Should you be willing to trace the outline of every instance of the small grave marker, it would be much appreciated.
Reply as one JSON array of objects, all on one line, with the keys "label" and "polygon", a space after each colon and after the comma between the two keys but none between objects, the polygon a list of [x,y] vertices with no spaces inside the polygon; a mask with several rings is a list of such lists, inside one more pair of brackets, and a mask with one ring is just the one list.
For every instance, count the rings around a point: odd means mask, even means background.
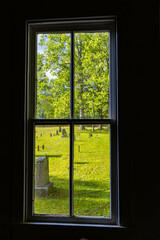
[{"label": "small grave marker", "polygon": [[89,133],[89,137],[92,137],[93,136],[92,133]]},{"label": "small grave marker", "polygon": [[60,137],[67,137],[67,133],[65,129],[62,129],[62,136]]}]

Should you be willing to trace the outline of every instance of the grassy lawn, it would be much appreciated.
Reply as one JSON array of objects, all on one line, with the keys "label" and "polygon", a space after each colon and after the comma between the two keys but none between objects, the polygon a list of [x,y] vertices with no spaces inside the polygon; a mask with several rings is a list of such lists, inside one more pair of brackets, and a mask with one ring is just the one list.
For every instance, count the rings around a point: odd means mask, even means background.
[{"label": "grassy lawn", "polygon": [[[91,127],[86,127],[85,130],[79,130],[79,126],[75,126],[74,156],[74,215],[79,216],[110,216],[110,131],[105,127],[101,130],[96,129],[92,132]],[[62,132],[59,132],[56,136],[56,130],[60,130],[58,126],[52,127],[46,127],[36,126],[36,136],[35,153],[36,157],[48,155],[49,161],[49,180],[53,182],[53,192],[46,198],[35,198],[34,205],[34,210],[35,214],[44,214],[65,215],[69,214],[69,126],[62,126],[61,128],[66,130],[68,136],[62,138]],[[44,149],[42,149],[42,145],[44,145]],[[91,131],[93,136],[90,136]],[[39,145],[39,151],[37,148]]]}]

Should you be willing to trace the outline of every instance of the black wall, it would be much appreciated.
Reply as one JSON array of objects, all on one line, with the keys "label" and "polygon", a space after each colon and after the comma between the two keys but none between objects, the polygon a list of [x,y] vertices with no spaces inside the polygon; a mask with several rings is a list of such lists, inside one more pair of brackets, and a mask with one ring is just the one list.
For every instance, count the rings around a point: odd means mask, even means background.
[{"label": "black wall", "polygon": [[[46,1],[42,3],[34,1],[30,2],[4,3],[1,9],[1,44],[0,48],[1,66],[1,112],[1,128],[0,132],[1,156],[0,190],[1,196],[0,221],[1,225],[0,235],[0,239],[8,240],[27,239],[43,239],[47,238],[58,239],[80,239],[80,237],[86,237],[89,239],[117,239],[140,240],[147,239],[160,240],[160,229],[159,225],[160,207],[159,186],[160,182],[159,147],[159,64],[158,39],[159,28],[158,24],[159,18],[159,4],[157,0],[143,1],[122,1],[118,0],[110,1],[106,0],[82,1]],[[119,57],[119,124],[120,130],[119,134],[120,138],[120,193],[121,219],[122,224],[127,227],[123,229],[111,228],[94,228],[68,227],[24,224],[14,224],[22,220],[23,203],[21,197],[23,190],[23,159],[24,153],[23,149],[24,115],[25,43],[25,20],[29,19],[67,17],[104,16],[108,14],[113,15],[117,14],[118,18],[118,27],[119,39],[118,43]]]}]

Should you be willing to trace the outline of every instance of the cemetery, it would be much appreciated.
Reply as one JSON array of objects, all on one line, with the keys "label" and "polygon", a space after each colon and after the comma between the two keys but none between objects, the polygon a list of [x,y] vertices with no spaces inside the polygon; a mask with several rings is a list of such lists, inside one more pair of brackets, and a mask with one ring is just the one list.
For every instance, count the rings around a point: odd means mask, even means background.
[{"label": "cemetery", "polygon": [[[92,132],[92,127],[87,126],[84,130],[80,130],[79,126],[75,126],[74,143],[74,215],[97,216],[110,216],[110,133],[107,127],[103,127],[103,129],[99,130],[97,125]],[[69,215],[69,148],[70,144],[69,139],[70,134],[68,126],[44,126],[36,126],[35,161],[35,188],[34,211],[37,214]]]}]

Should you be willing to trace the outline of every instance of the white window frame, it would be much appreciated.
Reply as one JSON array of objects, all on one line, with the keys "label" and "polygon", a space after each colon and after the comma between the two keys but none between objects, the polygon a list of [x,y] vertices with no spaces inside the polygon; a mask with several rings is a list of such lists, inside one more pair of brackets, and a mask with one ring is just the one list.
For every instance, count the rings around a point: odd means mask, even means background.
[{"label": "white window frame", "polygon": [[[117,48],[116,25],[116,17],[97,17],[95,18],[82,18],[41,20],[27,21],[26,24],[26,88],[25,111],[25,163],[24,178],[25,182],[24,199],[24,220],[34,222],[45,222],[67,224],[97,224],[110,225],[119,224],[119,187],[118,150],[118,100],[117,91],[118,87],[117,68]],[[110,199],[111,207],[111,216],[107,218],[101,217],[81,217],[73,215],[73,186],[70,181],[70,216],[38,215],[33,215],[33,210],[32,205],[34,202],[33,186],[34,186],[33,180],[34,172],[34,130],[36,125],[69,124],[70,126],[70,138],[72,139],[70,145],[70,151],[73,152],[73,126],[77,124],[86,124],[90,123],[94,124],[102,123],[110,125],[111,139],[111,160],[110,175],[111,187],[110,191],[111,201]],[[74,71],[73,54],[71,56],[71,119],[35,119],[36,78],[36,37],[37,33],[44,33],[61,31],[66,32],[71,32],[71,48],[73,53],[73,33],[79,31],[85,31],[94,30],[104,30],[110,32],[110,114],[109,119],[100,120],[100,119],[91,120],[87,119],[73,119],[73,104],[74,98],[73,94],[74,82],[73,69]],[[73,163],[72,154],[70,154],[70,179],[73,175]]]}]

